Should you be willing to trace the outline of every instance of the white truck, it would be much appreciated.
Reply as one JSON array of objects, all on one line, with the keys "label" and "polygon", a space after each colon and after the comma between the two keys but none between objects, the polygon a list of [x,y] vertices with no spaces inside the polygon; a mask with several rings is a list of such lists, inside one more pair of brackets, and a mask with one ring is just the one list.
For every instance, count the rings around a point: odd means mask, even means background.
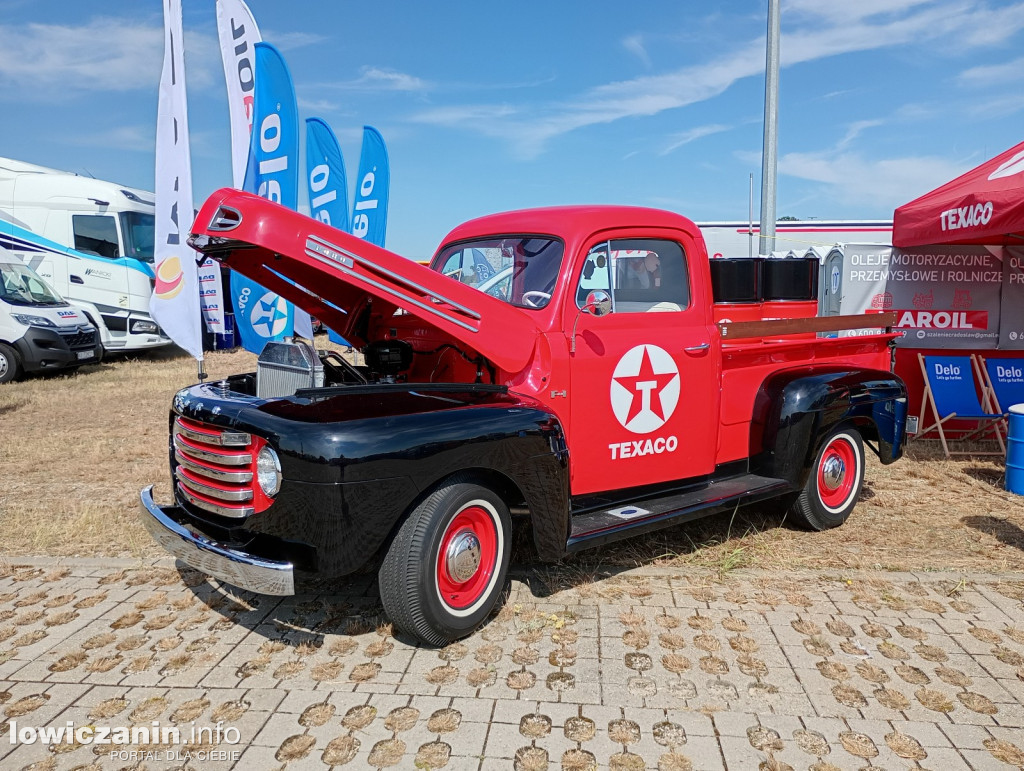
[{"label": "white truck", "polygon": [[149,304],[153,286],[154,200],[151,193],[88,177],[0,157],[0,246],[24,261],[64,297],[81,304],[97,327],[106,352],[136,351],[170,344],[150,315]]},{"label": "white truck", "polygon": [[82,310],[65,301],[34,272],[19,260],[0,249],[0,385],[15,380],[25,373],[74,370],[82,364],[95,363],[102,358],[102,350],[96,330]]}]

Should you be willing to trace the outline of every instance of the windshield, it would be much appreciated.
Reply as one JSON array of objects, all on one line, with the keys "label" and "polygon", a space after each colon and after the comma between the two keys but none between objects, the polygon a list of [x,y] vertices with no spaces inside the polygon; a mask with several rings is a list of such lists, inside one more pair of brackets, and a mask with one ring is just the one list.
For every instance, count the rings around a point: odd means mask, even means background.
[{"label": "windshield", "polygon": [[133,211],[120,213],[122,231],[124,239],[125,256],[133,257],[142,261],[153,263],[155,216],[151,214]]},{"label": "windshield", "polygon": [[491,238],[457,244],[444,248],[433,261],[433,269],[516,306],[533,309],[545,307],[549,303],[560,268],[565,248],[561,241],[550,237],[517,235]]},{"label": "windshield", "polygon": [[61,306],[65,305],[64,301],[36,274],[26,266],[16,263],[0,262],[0,299],[12,305],[42,305]]}]

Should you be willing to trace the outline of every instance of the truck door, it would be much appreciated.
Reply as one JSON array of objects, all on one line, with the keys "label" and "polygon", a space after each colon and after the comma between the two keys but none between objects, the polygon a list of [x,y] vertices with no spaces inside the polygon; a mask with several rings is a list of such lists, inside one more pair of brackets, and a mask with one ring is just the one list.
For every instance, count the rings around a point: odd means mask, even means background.
[{"label": "truck door", "polygon": [[[590,245],[576,283],[575,304],[569,302],[565,319],[571,354],[569,439],[572,495],[619,489],[707,475],[714,471],[719,417],[719,347],[710,318],[710,304],[704,279],[693,280],[686,256],[695,246],[687,236],[676,234],[669,238],[614,238]],[[600,316],[582,311],[589,293],[601,289],[610,301],[610,313]]]}]

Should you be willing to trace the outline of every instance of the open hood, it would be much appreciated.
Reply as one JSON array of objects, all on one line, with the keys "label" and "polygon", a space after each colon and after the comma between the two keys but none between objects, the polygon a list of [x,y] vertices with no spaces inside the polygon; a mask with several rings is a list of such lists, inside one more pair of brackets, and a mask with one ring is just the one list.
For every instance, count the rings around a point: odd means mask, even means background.
[{"label": "open hood", "polygon": [[211,195],[198,213],[190,242],[195,248],[257,282],[321,320],[358,348],[369,342],[362,337],[366,317],[372,307],[373,316],[388,317],[400,308],[431,326],[459,339],[505,371],[518,372],[529,363],[539,329],[528,313],[408,259],[253,194],[224,187]]},{"label": "open hood", "polygon": [[1024,243],[1024,142],[894,211],[892,245],[903,248],[936,244],[1017,245]]}]

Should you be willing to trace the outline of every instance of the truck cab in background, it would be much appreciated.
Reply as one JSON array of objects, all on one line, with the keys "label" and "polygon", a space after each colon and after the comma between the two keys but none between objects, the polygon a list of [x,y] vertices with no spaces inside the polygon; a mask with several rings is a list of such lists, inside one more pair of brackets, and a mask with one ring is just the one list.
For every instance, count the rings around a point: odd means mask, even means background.
[{"label": "truck cab in background", "polygon": [[82,304],[99,331],[104,348],[109,352],[142,350],[170,344],[150,315],[149,304],[153,286],[154,202],[152,194],[113,183],[0,157],[0,246],[24,261],[62,295]]}]

